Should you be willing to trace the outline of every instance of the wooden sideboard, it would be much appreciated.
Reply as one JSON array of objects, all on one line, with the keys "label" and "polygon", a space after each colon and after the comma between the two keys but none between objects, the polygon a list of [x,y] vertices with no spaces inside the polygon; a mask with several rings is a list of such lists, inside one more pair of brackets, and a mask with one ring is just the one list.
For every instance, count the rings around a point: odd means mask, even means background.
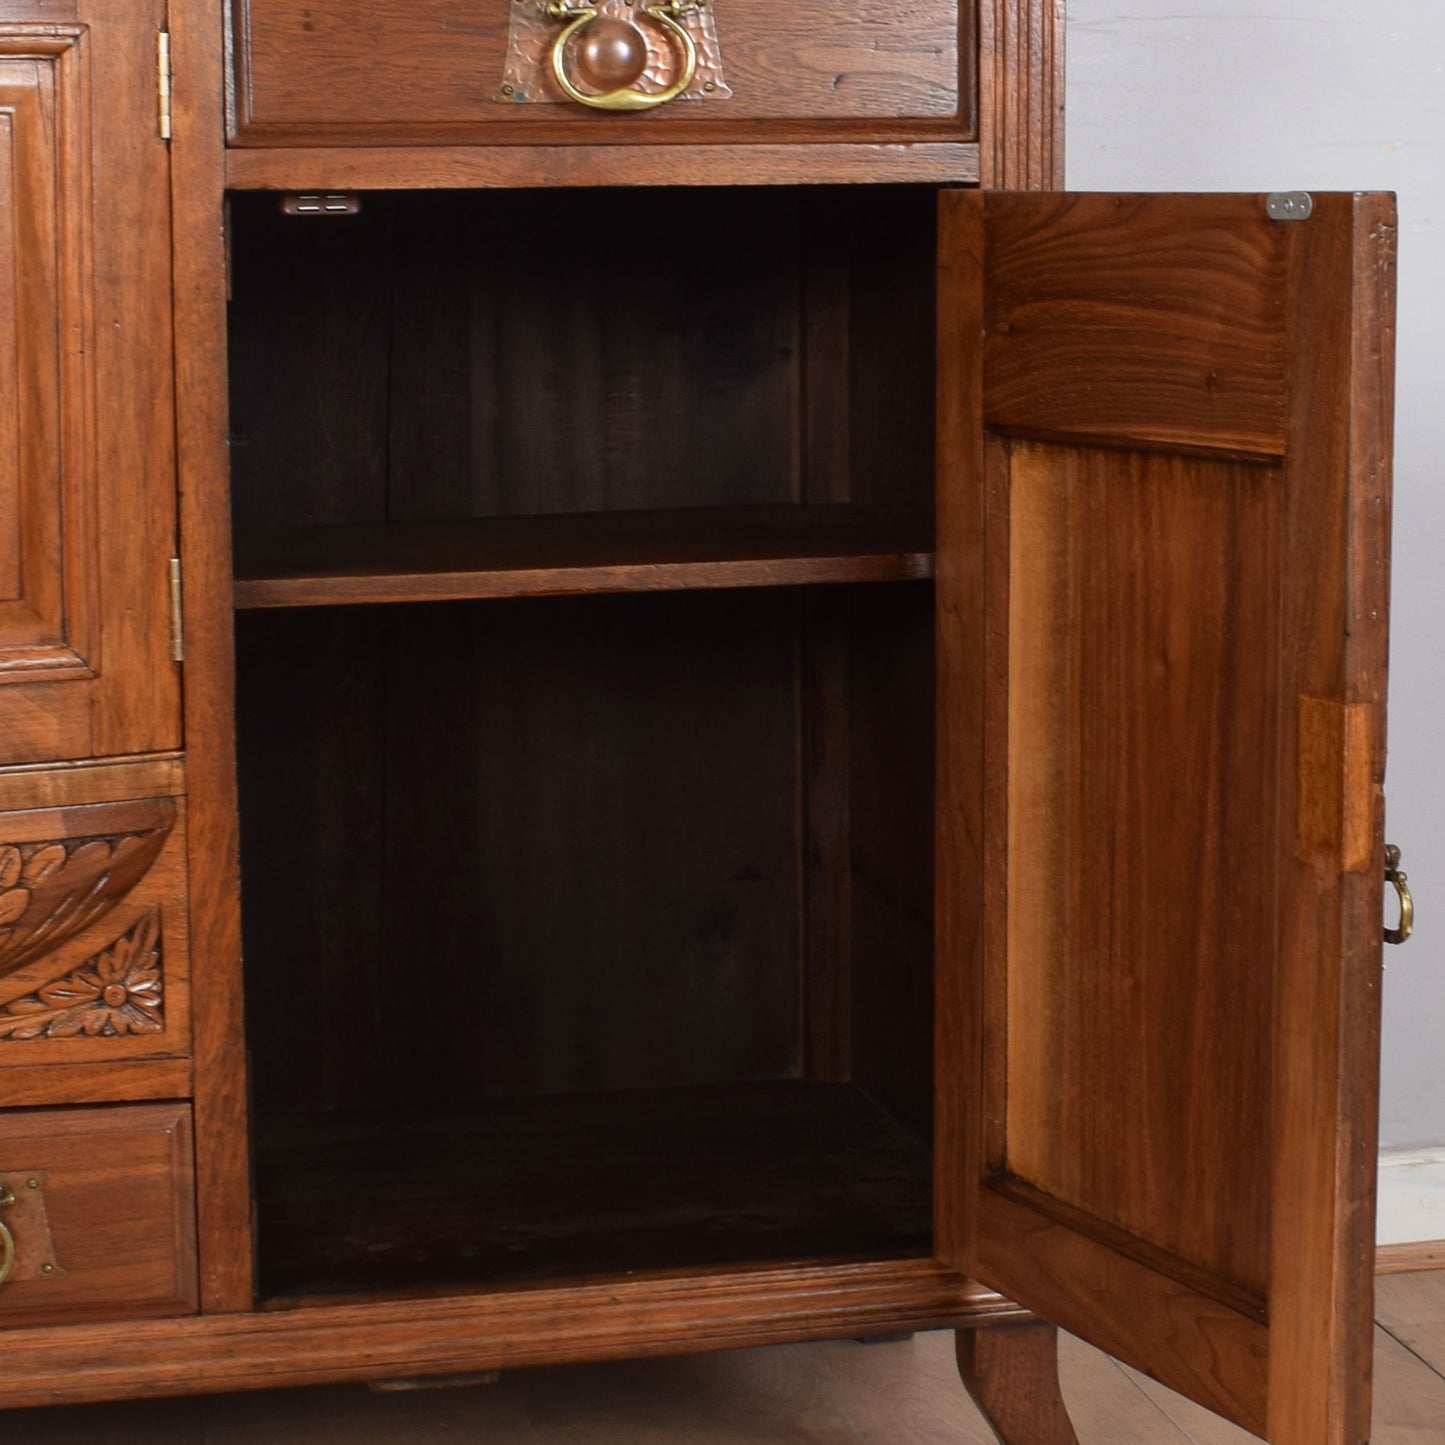
[{"label": "wooden sideboard", "polygon": [[1279,1445],[1357,1445],[1368,1437],[1381,912],[1394,213],[1386,196],[1071,196],[1061,193],[1062,13],[1050,0],[645,3],[590,13],[521,0],[0,0],[0,1276],[6,1405],[402,1377],[952,1327],[967,1388],[1012,1445],[1073,1441],[1054,1377],[1054,1327],[1068,1328]]}]

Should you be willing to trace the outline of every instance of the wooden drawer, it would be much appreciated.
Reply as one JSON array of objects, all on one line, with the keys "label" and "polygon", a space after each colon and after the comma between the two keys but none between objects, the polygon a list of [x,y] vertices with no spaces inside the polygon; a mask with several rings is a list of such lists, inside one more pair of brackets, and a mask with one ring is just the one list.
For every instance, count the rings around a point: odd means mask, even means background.
[{"label": "wooden drawer", "polygon": [[[512,104],[501,97],[513,5],[504,0],[239,0],[235,7],[233,143],[248,145],[563,142],[678,139],[757,140],[759,122],[767,123],[766,139],[896,137],[914,133],[964,140],[972,135],[973,15],[954,0],[923,0],[901,7],[888,0],[712,0],[728,98],[678,99],[646,114],[611,115],[570,102]],[[514,0],[514,4],[541,7],[542,0]]]},{"label": "wooden drawer", "polygon": [[0,1289],[0,1326],[15,1326],[184,1314],[197,1309],[197,1292],[190,1108],[181,1103],[87,1109],[15,1111],[0,1117],[0,1183],[11,1197],[0,1215],[14,1242],[13,1268]]}]

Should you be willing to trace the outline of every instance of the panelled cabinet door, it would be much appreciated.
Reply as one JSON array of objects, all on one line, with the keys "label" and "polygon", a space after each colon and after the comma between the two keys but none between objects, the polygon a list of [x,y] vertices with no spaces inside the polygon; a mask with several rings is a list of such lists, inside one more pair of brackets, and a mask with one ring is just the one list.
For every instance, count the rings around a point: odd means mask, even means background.
[{"label": "panelled cabinet door", "polygon": [[74,0],[37,6],[30,21],[22,4],[5,5],[0,17],[0,764],[137,753],[174,747],[179,743],[179,686],[171,656],[168,559],[174,550],[175,496],[171,356],[168,154],[158,128],[157,35],[164,25],[164,0]]},{"label": "panelled cabinet door", "polygon": [[1394,214],[1390,197],[1335,195],[1270,205],[1266,197],[1147,197],[948,193],[943,199],[941,254],[940,747],[940,1233],[944,1249],[988,1284],[1279,1445],[1352,1445],[1368,1438],[1381,885]]}]

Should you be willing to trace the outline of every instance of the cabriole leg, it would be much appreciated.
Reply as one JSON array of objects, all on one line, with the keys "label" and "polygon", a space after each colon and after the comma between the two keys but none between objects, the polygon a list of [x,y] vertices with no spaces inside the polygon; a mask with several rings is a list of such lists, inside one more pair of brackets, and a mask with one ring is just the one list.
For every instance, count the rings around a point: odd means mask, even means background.
[{"label": "cabriole leg", "polygon": [[957,1335],[957,1359],[964,1384],[1003,1445],[1079,1445],[1059,1389],[1057,1329],[1041,1322],[960,1330]]}]

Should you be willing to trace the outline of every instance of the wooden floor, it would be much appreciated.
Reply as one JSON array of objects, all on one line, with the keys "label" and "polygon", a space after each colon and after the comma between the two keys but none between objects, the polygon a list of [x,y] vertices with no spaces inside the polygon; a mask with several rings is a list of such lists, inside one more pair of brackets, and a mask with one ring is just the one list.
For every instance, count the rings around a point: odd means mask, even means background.
[{"label": "wooden floor", "polygon": [[[932,1334],[897,1343],[803,1345],[684,1359],[529,1371],[506,1376],[497,1384],[420,1394],[378,1394],[351,1388],[27,1411],[0,1416],[7,1438],[33,1445],[448,1445],[991,1445],[992,1438],[964,1396],[954,1368],[950,1335]],[[1445,1440],[1445,1271],[1385,1276],[1379,1280],[1375,1445],[1441,1445]],[[1252,1439],[1075,1341],[1066,1339],[1062,1365],[1065,1392],[1083,1445],[1223,1445]]]}]

